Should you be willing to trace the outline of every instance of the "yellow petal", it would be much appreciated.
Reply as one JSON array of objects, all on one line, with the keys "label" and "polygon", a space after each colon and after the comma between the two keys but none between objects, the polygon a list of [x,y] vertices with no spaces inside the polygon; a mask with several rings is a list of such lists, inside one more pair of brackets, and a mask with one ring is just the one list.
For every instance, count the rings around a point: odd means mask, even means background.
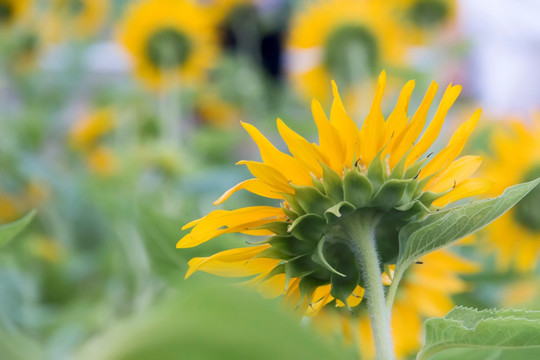
[{"label": "yellow petal", "polygon": [[250,124],[242,122],[241,124],[253,139],[259,148],[263,162],[273,167],[284,174],[284,176],[297,185],[311,185],[312,181],[311,177],[303,165],[303,164],[289,155],[283,153],[273,146],[274,145],[262,135],[257,128]]},{"label": "yellow petal", "polygon": [[381,109],[381,104],[386,82],[386,75],[385,71],[382,71],[379,77],[375,96],[369,112],[360,131],[360,154],[361,160],[365,166],[369,166],[371,161],[379,152],[384,147],[385,131],[385,121]]},{"label": "yellow petal", "polygon": [[477,110],[468,121],[464,123],[459,127],[450,140],[448,145],[440,152],[421,170],[419,178],[422,179],[427,177],[441,170],[453,161],[461,152],[465,145],[470,135],[478,123],[481,111]]},{"label": "yellow petal", "polygon": [[232,188],[228,190],[217,200],[212,205],[217,205],[221,204],[227,200],[231,195],[238,191],[243,189],[253,193],[257,195],[269,198],[278,199],[283,199],[283,197],[271,187],[262,181],[258,179],[248,179],[238,184]]},{"label": "yellow petal", "polygon": [[359,145],[359,130],[357,126],[346,112],[339,94],[336,83],[332,80],[332,88],[334,99],[331,110],[330,122],[335,128],[344,147],[344,165],[350,168],[356,160],[354,157],[358,155]]},{"label": "yellow petal", "polygon": [[427,114],[437,91],[438,87],[437,83],[432,82],[429,87],[420,105],[409,123],[405,127],[397,130],[401,130],[394,135],[395,140],[392,143],[392,147],[390,155],[390,165],[392,169],[412,147],[420,134],[425,125]]},{"label": "yellow petal", "polygon": [[277,124],[278,130],[288,147],[292,155],[306,166],[312,174],[319,178],[322,178],[322,171],[321,162],[327,163],[327,161],[323,155],[314,144],[309,143],[306,139],[299,135],[288,127],[281,119],[278,119]]},{"label": "yellow petal", "polygon": [[248,207],[230,211],[220,210],[213,211],[199,221],[199,223],[193,228],[191,232],[182,238],[177,244],[177,248],[187,248],[196,246],[224,233],[237,231],[245,227],[254,226],[259,226],[264,223],[274,221],[284,216],[283,211],[279,208],[264,206],[256,206],[254,207]]},{"label": "yellow petal", "polygon": [[339,174],[342,173],[345,162],[345,152],[337,131],[333,125],[328,120],[320,104],[317,100],[312,100],[312,111],[319,135],[319,145],[322,153],[327,155],[328,161],[327,165]]},{"label": "yellow petal", "polygon": [[493,181],[489,179],[481,178],[470,178],[465,180],[458,185],[449,193],[434,201],[433,205],[438,207],[442,207],[452,202],[465,198],[478,195],[483,194],[490,190],[493,185]]},{"label": "yellow petal", "polygon": [[266,249],[271,246],[268,244],[258,246],[232,249],[220,252],[208,257],[197,257],[190,260],[188,264],[189,268],[186,274],[185,278],[188,278],[202,266],[208,263],[215,261],[226,262],[230,262],[247,261],[251,259],[262,251]]},{"label": "yellow petal", "polygon": [[412,149],[408,156],[406,166],[408,166],[416,161],[420,156],[426,152],[436,139],[438,136],[447,114],[449,110],[456,100],[461,91],[461,86],[455,86],[449,85],[444,94],[435,115],[433,119],[419,141]]},{"label": "yellow petal", "polygon": [[389,153],[391,150],[393,142],[400,133],[405,129],[408,120],[407,113],[410,99],[415,86],[415,80],[410,80],[405,85],[400,93],[398,100],[394,109],[386,121],[386,131],[384,143],[388,144],[383,156]]},{"label": "yellow petal", "polygon": [[269,187],[277,192],[288,193],[294,193],[293,188],[289,184],[290,180],[284,177],[281,172],[280,172],[273,167],[266,164],[253,161],[239,161],[236,165],[246,165],[250,171],[253,176],[254,176],[269,186]]},{"label": "yellow petal", "polygon": [[471,176],[479,167],[482,162],[482,157],[478,156],[464,156],[454,161],[427,184],[425,189],[437,193],[446,191],[456,184],[460,183]]},{"label": "yellow petal", "polygon": [[[208,261],[198,267],[198,271],[201,271],[215,275],[226,277],[242,277],[251,276],[265,272],[273,268],[278,264],[280,260],[264,258],[257,258],[247,261],[226,262],[220,261]],[[190,266],[198,266],[197,262],[201,262],[200,258],[195,258],[190,261]]]}]

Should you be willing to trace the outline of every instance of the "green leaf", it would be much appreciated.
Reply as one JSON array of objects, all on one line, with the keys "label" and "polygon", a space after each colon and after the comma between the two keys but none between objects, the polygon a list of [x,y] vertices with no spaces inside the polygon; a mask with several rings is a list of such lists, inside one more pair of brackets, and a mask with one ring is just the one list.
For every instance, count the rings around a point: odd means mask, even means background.
[{"label": "green leaf", "polygon": [[307,214],[312,213],[317,214],[322,216],[326,210],[335,203],[329,198],[316,189],[310,186],[299,186],[291,185],[295,188],[295,193],[294,197],[298,203]]},{"label": "green leaf", "polygon": [[35,210],[33,210],[20,219],[16,221],[10,223],[4,224],[0,226],[0,247],[7,245],[9,241],[22,231],[31,221],[35,214]]},{"label": "green leaf", "polygon": [[411,223],[402,228],[399,235],[400,251],[398,258],[397,267],[402,272],[413,262],[422,256],[445,246],[477,231],[490,223],[502,215],[531,191],[540,181],[539,179],[527,183],[516,185],[505,190],[503,194],[497,198],[477,201],[440,212],[433,213],[422,220]]},{"label": "green leaf", "polygon": [[204,278],[197,282],[185,282],[175,287],[182,288],[181,292],[169,293],[153,306],[126,319],[111,322],[109,328],[96,334],[82,345],[71,358],[79,360],[131,360],[154,359],[166,360],[181,359],[199,360],[216,359],[224,360],[251,359],[264,360],[283,359],[350,360],[355,359],[347,350],[335,343],[327,341],[316,332],[307,328],[298,322],[275,301],[269,301],[256,294],[238,286],[222,285],[201,282]]},{"label": "green leaf", "polygon": [[494,350],[533,348],[540,348],[540,311],[512,310],[486,310],[480,311],[470,308],[456,307],[445,318],[433,318],[425,321],[425,336],[424,345],[417,357],[417,360],[430,359],[436,354],[448,349],[465,348],[470,349],[471,357],[463,350],[460,354],[461,358],[466,359],[473,358],[472,354],[479,359],[479,349],[485,349],[489,355],[483,358],[492,358],[496,359],[498,355]]}]

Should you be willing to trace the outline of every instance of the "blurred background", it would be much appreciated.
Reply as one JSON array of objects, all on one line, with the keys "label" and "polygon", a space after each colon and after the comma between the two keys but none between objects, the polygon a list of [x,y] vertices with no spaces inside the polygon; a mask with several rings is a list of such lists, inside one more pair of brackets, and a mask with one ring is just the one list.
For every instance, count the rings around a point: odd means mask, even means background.
[{"label": "blurred background", "polygon": [[[494,196],[510,185],[540,176],[540,119],[535,114],[540,103],[540,5],[539,1],[365,0],[290,1],[269,0],[0,0],[0,224],[12,222],[35,208],[38,214],[20,236],[0,248],[0,359],[35,359],[266,358],[260,354],[282,346],[271,358],[300,358],[311,351],[310,358],[356,358],[357,352],[345,332],[314,331],[311,318],[297,324],[281,312],[278,302],[265,300],[237,287],[216,287],[214,278],[201,273],[183,281],[189,259],[246,243],[247,238],[224,236],[194,249],[175,250],[182,225],[211,211],[213,200],[250,174],[233,163],[242,159],[258,159],[259,153],[240,127],[240,120],[252,123],[283,149],[274,123],[278,116],[296,131],[315,141],[316,129],[310,115],[310,102],[315,96],[328,111],[331,101],[330,80],[335,79],[350,115],[360,124],[369,106],[378,74],[385,68],[389,80],[383,104],[388,115],[407,79],[417,80],[410,107],[413,112],[433,79],[439,84],[438,99],[449,83],[464,85],[462,94],[450,113],[438,146],[445,144],[451,132],[480,106],[484,114],[468,153],[485,155],[485,172],[495,180]],[[537,266],[540,247],[540,203],[538,189],[531,200],[481,234],[450,250],[470,266],[450,266],[449,289],[429,316],[443,316],[453,303],[481,308],[510,306],[540,309],[540,285]],[[239,193],[221,208],[260,202],[255,195]],[[420,328],[403,347],[402,358],[413,355],[421,340]],[[426,312],[404,309],[420,321]],[[408,279],[423,279],[421,271]]]}]

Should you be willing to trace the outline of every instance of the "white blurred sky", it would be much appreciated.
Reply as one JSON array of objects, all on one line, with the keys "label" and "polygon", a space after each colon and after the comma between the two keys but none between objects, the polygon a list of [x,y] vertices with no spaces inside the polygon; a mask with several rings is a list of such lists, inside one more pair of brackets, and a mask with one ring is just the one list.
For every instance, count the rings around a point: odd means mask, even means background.
[{"label": "white blurred sky", "polygon": [[509,115],[520,115],[529,117],[533,111],[540,110],[540,0],[459,0],[459,18],[463,33],[470,42],[471,46],[467,70],[470,80],[470,84],[474,86],[472,90],[486,114],[499,118]]}]

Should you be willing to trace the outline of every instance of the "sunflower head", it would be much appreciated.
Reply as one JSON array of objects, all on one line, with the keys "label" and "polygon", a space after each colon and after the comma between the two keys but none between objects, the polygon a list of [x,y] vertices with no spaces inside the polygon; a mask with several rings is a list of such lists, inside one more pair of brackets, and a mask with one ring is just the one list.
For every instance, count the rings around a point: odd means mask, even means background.
[{"label": "sunflower head", "polygon": [[22,17],[27,11],[31,3],[31,0],[0,0],[0,28],[7,27],[11,25]]},{"label": "sunflower head", "polygon": [[[529,271],[536,268],[540,251],[540,186],[537,186],[506,214],[485,229],[484,233],[489,249],[498,252],[497,265],[500,270],[506,270],[511,267],[520,271]],[[484,175],[498,179],[490,194],[496,194],[506,187],[521,181],[529,181],[540,177],[540,145],[538,141],[540,137],[540,116],[537,115],[530,127],[519,121],[509,122],[494,131],[491,140],[493,154],[489,157],[484,171]],[[519,243],[511,240],[516,238],[520,238]]]},{"label": "sunflower head", "polygon": [[215,35],[214,17],[202,6],[188,0],[175,1],[171,0],[139,0],[132,5],[125,18],[120,31],[120,41],[132,56],[137,74],[149,86],[155,88],[168,87],[181,81],[192,81],[201,77],[212,63],[215,50]]},{"label": "sunflower head", "polygon": [[191,261],[188,275],[198,270],[231,275],[231,269],[239,270],[234,275],[257,275],[255,282],[285,291],[286,296],[301,302],[306,307],[319,308],[336,299],[342,304],[358,303],[359,294],[363,293],[362,264],[355,259],[357,249],[351,238],[363,229],[362,224],[369,224],[375,238],[381,263],[387,265],[395,263],[399,248],[399,232],[404,225],[421,218],[435,208],[456,200],[484,192],[490,183],[484,179],[468,179],[480,164],[480,157],[467,156],[456,159],[478,120],[479,111],[458,128],[445,149],[435,156],[422,157],[437,137],[447,112],[459,93],[459,87],[448,86],[433,120],[417,142],[426,121],[427,113],[436,91],[437,85],[432,83],[423,101],[410,121],[407,112],[409,99],[414,87],[413,80],[406,84],[392,113],[385,119],[380,109],[386,78],[384,71],[380,77],[372,107],[360,129],[346,113],[335,84],[333,88],[334,98],[329,121],[318,101],[313,102],[313,114],[319,133],[319,144],[312,144],[278,120],[278,129],[292,155],[278,151],[252,124],[242,124],[259,147],[263,162],[243,161],[255,178],[243,182],[226,192],[215,204],[223,203],[233,192],[243,189],[265,197],[281,200],[279,207],[259,206],[230,211],[218,210],[185,226],[193,230],[178,242],[177,248],[192,247],[224,233],[238,232],[253,235],[271,235],[254,247],[230,250],[205,258],[196,258]]},{"label": "sunflower head", "polygon": [[373,79],[385,64],[399,65],[404,57],[406,40],[402,35],[403,31],[393,15],[390,3],[367,0],[330,0],[328,1],[318,1],[308,5],[304,11],[293,17],[287,46],[291,54],[292,62],[298,61],[298,68],[291,71],[291,78],[300,91],[310,99],[315,97],[325,102],[330,96],[327,86],[331,79],[336,79],[342,88],[349,88],[368,79]]}]

